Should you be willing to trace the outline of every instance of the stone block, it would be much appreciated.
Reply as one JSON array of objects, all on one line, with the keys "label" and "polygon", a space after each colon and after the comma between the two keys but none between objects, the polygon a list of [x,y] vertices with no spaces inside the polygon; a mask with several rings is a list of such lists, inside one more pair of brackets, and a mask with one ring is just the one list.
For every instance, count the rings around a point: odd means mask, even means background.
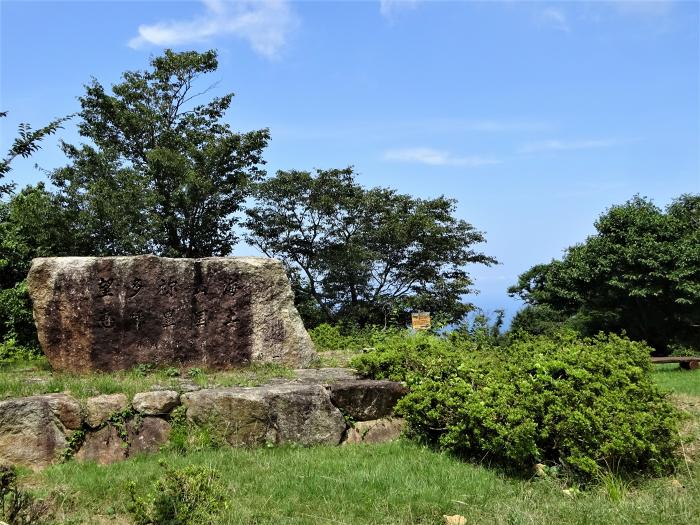
[{"label": "stone block", "polygon": [[51,401],[45,396],[28,397],[12,399],[0,402],[0,463],[39,469],[47,466],[58,459],[67,445],[66,439],[52,408]]},{"label": "stone block", "polygon": [[291,287],[281,261],[258,257],[219,257],[196,259],[176,259],[151,256],[128,257],[66,257],[33,259],[27,281],[40,343],[54,370],[76,372],[124,370],[145,363],[161,366],[224,368],[256,362],[274,362],[301,367],[307,366],[315,357],[313,346],[294,305]]},{"label": "stone block", "polygon": [[117,394],[104,395],[88,398],[86,402],[86,422],[91,428],[96,428],[105,423],[113,414],[124,411],[128,405],[126,394],[117,393]]},{"label": "stone block", "polygon": [[179,395],[176,391],[168,390],[158,390],[135,394],[132,403],[133,408],[138,412],[147,415],[162,415],[167,414],[180,404]]},{"label": "stone block", "polygon": [[383,443],[393,441],[399,438],[405,426],[404,420],[399,418],[383,418],[383,419],[368,421],[360,421],[356,423],[348,430],[344,443],[350,444],[365,443]]},{"label": "stone block", "polygon": [[390,416],[398,400],[409,391],[405,386],[397,382],[382,380],[349,380],[333,383],[329,386],[332,403],[337,407],[347,416],[356,421],[364,421],[377,419]]}]

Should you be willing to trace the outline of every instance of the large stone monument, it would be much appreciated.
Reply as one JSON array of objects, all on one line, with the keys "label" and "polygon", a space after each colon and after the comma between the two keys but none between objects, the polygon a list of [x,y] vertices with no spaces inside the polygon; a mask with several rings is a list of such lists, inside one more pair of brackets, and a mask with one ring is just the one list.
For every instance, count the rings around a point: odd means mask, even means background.
[{"label": "large stone monument", "polygon": [[128,257],[67,257],[34,259],[28,277],[28,286],[41,345],[54,369],[73,372],[104,371],[127,369],[139,364],[224,368],[256,362],[277,362],[298,367],[307,366],[315,355],[312,344],[293,303],[293,294],[282,264],[278,260],[255,257],[231,257],[192,259],[174,259],[151,256]]}]

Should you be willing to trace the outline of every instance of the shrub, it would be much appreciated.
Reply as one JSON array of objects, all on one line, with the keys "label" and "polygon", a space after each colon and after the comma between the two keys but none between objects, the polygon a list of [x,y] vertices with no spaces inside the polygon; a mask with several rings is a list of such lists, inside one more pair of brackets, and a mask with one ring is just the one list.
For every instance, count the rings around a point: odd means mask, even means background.
[{"label": "shrub", "polygon": [[226,506],[224,488],[216,471],[210,468],[199,466],[190,466],[174,470],[161,461],[161,465],[165,470],[164,475],[155,482],[154,491],[143,498],[136,495],[135,486],[132,482],[129,487],[132,503],[128,509],[137,525],[193,525],[217,523],[217,516]]},{"label": "shrub", "polygon": [[406,330],[395,332],[353,359],[350,364],[354,368],[362,375],[378,379],[390,379],[396,381],[404,381],[411,383],[430,374],[443,376],[450,373],[459,364],[461,359],[470,357],[468,352],[475,350],[475,346],[466,344],[462,339],[462,345],[455,344],[454,340],[424,332],[412,332]]},{"label": "shrub", "polygon": [[25,280],[10,288],[0,290],[0,328],[2,332],[0,347],[0,361],[33,359],[42,355],[39,347]]},{"label": "shrub", "polygon": [[33,525],[43,523],[49,515],[49,508],[47,503],[42,501],[37,500],[29,493],[19,488],[17,481],[17,475],[15,469],[10,466],[0,466],[0,515],[1,521],[5,522],[9,525]]},{"label": "shrub", "polygon": [[428,378],[416,386],[398,409],[406,415],[411,429],[446,448],[471,457],[489,457],[521,470],[529,469],[533,463],[560,462],[577,477],[595,476],[601,467],[613,467],[617,473],[644,471],[658,474],[672,465],[677,445],[677,414],[651,379],[648,347],[614,336],[600,336],[589,340],[538,338],[525,338],[511,344],[506,357],[498,364],[460,366],[446,382]]},{"label": "shrub", "polygon": [[365,375],[407,380],[412,390],[397,406],[397,412],[406,418],[410,433],[420,440],[454,452],[464,457],[492,462],[517,471],[530,471],[535,463],[561,464],[565,471],[582,481],[597,477],[602,469],[611,469],[621,475],[636,473],[660,474],[672,466],[676,460],[678,413],[652,381],[648,346],[613,335],[580,340],[573,334],[560,334],[554,337],[523,336],[502,347],[457,345],[446,338],[419,335],[399,341],[389,341],[355,360],[355,365]]},{"label": "shrub", "polygon": [[355,351],[374,346],[375,342],[383,340],[387,335],[395,333],[400,330],[392,328],[385,329],[371,326],[361,328],[353,326],[333,325],[323,323],[308,331],[315,346],[318,351],[336,351],[340,350]]}]

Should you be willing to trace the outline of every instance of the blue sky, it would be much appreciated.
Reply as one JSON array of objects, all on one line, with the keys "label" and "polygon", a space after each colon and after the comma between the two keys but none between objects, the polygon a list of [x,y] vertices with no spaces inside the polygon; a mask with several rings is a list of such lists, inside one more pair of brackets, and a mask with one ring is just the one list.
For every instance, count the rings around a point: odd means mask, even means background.
[{"label": "blue sky", "polygon": [[[149,57],[167,48],[219,50],[221,67],[211,79],[219,82],[213,93],[236,92],[228,120],[236,130],[270,127],[272,139],[265,156],[268,171],[355,166],[364,185],[389,186],[423,198],[444,194],[458,200],[458,215],[487,233],[483,250],[503,263],[491,268],[471,268],[480,295],[469,299],[488,310],[504,306],[512,314],[520,305],[504,292],[529,266],[561,256],[563,250],[592,233],[594,220],[611,205],[641,193],[663,207],[683,192],[700,192],[700,23],[698,2],[431,2],[427,1],[305,2],[267,1],[230,3],[217,0],[185,2],[44,2],[0,0],[0,109],[11,112],[2,124],[0,142],[5,151],[20,121],[37,125],[79,109],[77,98],[92,75],[105,85],[116,82],[124,70],[146,68]],[[48,170],[65,162],[52,139],[34,159],[16,163],[12,178],[22,185],[43,178],[35,163]],[[72,123],[59,134],[66,141],[78,140]],[[251,254],[253,249],[239,245],[237,254]]]}]

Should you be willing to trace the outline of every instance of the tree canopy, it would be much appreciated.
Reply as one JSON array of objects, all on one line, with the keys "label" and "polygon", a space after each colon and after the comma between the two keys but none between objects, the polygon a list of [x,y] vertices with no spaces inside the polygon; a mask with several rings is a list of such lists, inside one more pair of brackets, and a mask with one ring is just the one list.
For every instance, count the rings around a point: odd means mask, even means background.
[{"label": "tree canopy", "polygon": [[111,88],[111,95],[95,78],[86,88],[86,93],[79,99],[81,105],[79,131],[90,143],[79,145],[63,144],[63,150],[71,163],[51,174],[65,207],[78,210],[81,215],[80,225],[93,237],[95,254],[119,254],[152,253],[175,257],[192,257],[228,254],[237,241],[234,231],[236,213],[249,193],[250,184],[264,176],[262,152],[270,137],[267,129],[237,134],[222,120],[233,99],[232,93],[195,105],[194,100],[210,89],[199,85],[202,77],[218,68],[216,51],[175,53],[167,49],[164,54],[151,60],[151,68],[146,71],[130,71],[123,74],[122,81]]},{"label": "tree canopy", "polygon": [[517,284],[509,288],[509,293],[520,297],[532,308],[524,312],[515,324],[532,325],[538,311],[542,319],[555,320],[558,315],[589,334],[599,331],[624,331],[633,339],[646,341],[659,352],[666,353],[671,345],[685,345],[700,348],[700,195],[685,194],[678,198],[663,211],[648,200],[637,196],[622,205],[612,207],[595,222],[596,233],[582,243],[569,248],[562,259],[535,266],[520,276]]},{"label": "tree canopy", "polygon": [[461,298],[471,291],[472,282],[465,268],[468,263],[495,264],[495,259],[473,249],[473,245],[484,242],[484,236],[471,225],[454,217],[455,201],[445,198],[419,199],[384,188],[366,189],[357,183],[352,168],[315,171],[280,171],[273,177],[257,185],[255,205],[247,211],[247,241],[269,256],[281,258],[288,266],[295,288],[300,309],[308,324],[347,321],[362,324],[404,321],[411,310],[427,310],[444,317],[446,321],[457,321],[471,308]]}]

